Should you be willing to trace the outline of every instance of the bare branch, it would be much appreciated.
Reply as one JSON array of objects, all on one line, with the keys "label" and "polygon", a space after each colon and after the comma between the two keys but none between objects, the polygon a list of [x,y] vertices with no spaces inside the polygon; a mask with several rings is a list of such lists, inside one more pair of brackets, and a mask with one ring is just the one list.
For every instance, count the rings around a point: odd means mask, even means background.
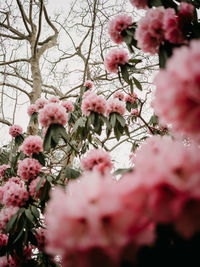
[{"label": "bare branch", "polygon": [[13,125],[7,120],[0,118],[0,123],[5,124],[9,126]]}]

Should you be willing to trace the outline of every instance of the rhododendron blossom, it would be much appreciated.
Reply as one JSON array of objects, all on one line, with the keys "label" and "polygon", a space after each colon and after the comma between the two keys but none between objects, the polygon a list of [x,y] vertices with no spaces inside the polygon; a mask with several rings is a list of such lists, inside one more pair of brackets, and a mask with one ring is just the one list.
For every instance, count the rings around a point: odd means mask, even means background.
[{"label": "rhododendron blossom", "polygon": [[179,18],[180,24],[184,24],[186,22],[191,21],[194,16],[194,11],[195,9],[193,5],[189,3],[185,2],[181,2],[179,8],[178,16]]},{"label": "rhododendron blossom", "polygon": [[9,167],[10,169],[10,166],[6,164],[2,164],[4,165],[0,165],[0,177],[2,177],[3,178],[5,174],[5,172]]},{"label": "rhododendron blossom", "polygon": [[26,155],[31,156],[35,153],[36,154],[38,154],[43,151],[43,143],[42,139],[38,136],[28,136],[24,141],[20,148],[20,151],[23,151]]},{"label": "rhododendron blossom", "polygon": [[36,177],[40,171],[42,166],[41,165],[36,159],[25,158],[24,160],[19,161],[18,165],[18,169],[17,174],[24,180],[28,180],[32,179]]},{"label": "rhododendron blossom", "polygon": [[94,150],[90,150],[86,155],[86,156],[81,159],[81,166],[83,170],[96,170],[103,174],[106,172],[110,171],[112,169],[113,165],[111,161],[110,154],[102,149],[92,149]]},{"label": "rhododendron blossom", "polygon": [[36,106],[38,111],[44,107],[48,102],[48,100],[44,99],[40,99],[42,98],[38,99],[37,99],[35,103]]},{"label": "rhododendron blossom", "polygon": [[147,4],[147,0],[130,0],[131,4],[135,6],[136,8],[141,9],[146,9],[148,7]]},{"label": "rhododendron blossom", "polygon": [[148,10],[145,16],[139,21],[138,26],[135,33],[135,37],[137,41],[137,46],[143,50],[144,52],[148,52],[152,54],[158,53],[160,45],[163,41],[164,39],[163,22],[163,18],[165,10],[163,7],[158,7],[160,8],[152,9]]},{"label": "rhododendron blossom", "polygon": [[155,79],[156,90],[155,94],[154,107],[155,113],[159,116],[161,124],[172,124],[173,130],[178,133],[183,133],[194,138],[200,138],[200,123],[199,119],[200,115],[200,68],[200,41],[195,40],[191,42],[190,47],[183,47],[175,50],[173,56],[168,60],[166,70],[161,70]]},{"label": "rhododendron blossom", "polygon": [[126,104],[118,99],[111,99],[108,101],[107,108],[107,116],[108,116],[112,113],[114,112],[119,114],[123,116],[126,110],[125,105]]},{"label": "rhododendron blossom", "polygon": [[64,126],[66,125],[68,118],[66,111],[64,107],[56,103],[50,103],[46,105],[45,106],[39,113],[39,121],[44,128],[45,126],[45,128],[51,125],[52,124],[60,124]]},{"label": "rhododendron blossom", "polygon": [[179,44],[183,43],[184,41],[184,37],[182,32],[179,26],[179,20],[177,15],[176,14],[174,9],[173,8],[169,8],[165,10],[163,18],[163,22],[164,36],[165,40],[169,41],[170,43]]},{"label": "rhododendron blossom", "polygon": [[0,248],[1,250],[3,246],[4,247],[7,245],[8,237],[7,235],[0,233]]},{"label": "rhododendron blossom", "polygon": [[[142,145],[140,149],[137,150],[134,159],[134,178],[135,188],[142,192],[140,198],[146,206],[145,210],[148,212],[149,216],[153,218],[155,221],[167,223],[172,222],[176,223],[181,215],[185,204],[189,201],[195,199],[199,201],[200,193],[200,151],[198,147],[194,145],[186,146],[180,141],[174,141],[168,137],[153,137],[148,139],[146,143]],[[200,229],[200,223],[199,225],[199,231]]]},{"label": "rhododendron blossom", "polygon": [[119,65],[124,65],[128,62],[129,58],[128,54],[125,50],[121,49],[113,49],[106,55],[105,62],[105,66],[108,72],[113,73],[117,73],[118,71]]},{"label": "rhododendron blossom", "polygon": [[37,186],[41,179],[41,177],[37,177],[36,179],[32,180],[29,186],[29,192],[32,198],[39,198],[41,193],[41,191],[46,181],[45,178],[43,181],[41,185],[39,190],[38,191],[36,195],[36,190]]},{"label": "rhododendron blossom", "polygon": [[[108,255],[116,260],[119,258],[121,250],[130,242],[134,242],[134,237],[130,234],[132,230],[135,234],[141,231],[137,226],[134,215],[125,208],[116,188],[116,182],[109,176],[103,177],[94,171],[87,173],[77,181],[72,181],[68,184],[66,193],[58,188],[51,193],[51,199],[47,208],[46,214],[47,234],[47,246],[46,248],[47,252],[53,255],[59,254],[64,258],[78,252],[86,253],[88,251],[94,248],[98,248]],[[134,231],[135,227],[137,228],[137,232]],[[64,266],[67,266],[64,262]],[[82,266],[80,263],[78,266]]]},{"label": "rhododendron blossom", "polygon": [[23,182],[19,183],[15,183],[14,181],[10,181],[9,179],[9,181],[5,183],[5,185],[0,189],[3,190],[3,194],[2,198],[1,203],[7,206],[22,206],[25,204],[29,197],[27,190],[26,190]]},{"label": "rhododendron blossom", "polygon": [[125,102],[129,102],[131,104],[135,103],[137,101],[138,97],[136,93],[131,94],[127,95],[125,97]]},{"label": "rhododendron blossom", "polygon": [[136,116],[140,115],[139,114],[139,113],[138,109],[131,109],[131,115]]},{"label": "rhododendron blossom", "polygon": [[116,98],[122,101],[124,100],[124,94],[121,92],[118,91],[113,94],[113,98]]},{"label": "rhododendron blossom", "polygon": [[38,109],[36,105],[35,104],[31,104],[28,108],[27,112],[30,117],[34,114],[32,113],[37,113],[38,111]]},{"label": "rhododendron blossom", "polygon": [[66,112],[73,112],[74,110],[74,106],[72,102],[70,101],[64,101],[60,104],[66,109]]},{"label": "rhododendron blossom", "polygon": [[21,126],[17,125],[13,125],[9,127],[9,134],[14,138],[22,134],[23,130]]},{"label": "rhododendron blossom", "polygon": [[87,81],[85,81],[84,86],[88,88],[88,89],[92,89],[93,87],[93,82],[89,80]]},{"label": "rhododendron blossom", "polygon": [[5,208],[4,208],[0,210],[0,231],[4,231],[6,226],[6,225],[13,215],[18,211],[19,207],[16,207],[10,206]]},{"label": "rhododendron blossom", "polygon": [[108,29],[109,34],[113,42],[117,43],[118,44],[123,42],[123,38],[122,34],[123,30],[127,29],[128,27],[132,25],[133,22],[132,17],[125,14],[120,14],[116,16],[110,21]]},{"label": "rhododendron blossom", "polygon": [[84,115],[89,116],[92,111],[97,113],[102,114],[104,115],[106,111],[107,107],[107,103],[105,99],[101,96],[96,95],[94,92],[90,92],[89,94],[85,95],[87,92],[84,95],[81,107],[81,109]]}]

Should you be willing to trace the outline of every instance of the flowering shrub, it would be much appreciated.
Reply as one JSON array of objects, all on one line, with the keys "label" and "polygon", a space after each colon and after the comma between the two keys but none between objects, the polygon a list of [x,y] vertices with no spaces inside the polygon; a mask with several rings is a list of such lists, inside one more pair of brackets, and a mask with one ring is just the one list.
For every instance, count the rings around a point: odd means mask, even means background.
[{"label": "flowering shrub", "polygon": [[107,104],[105,99],[101,96],[96,95],[94,92],[89,92],[87,95],[87,92],[86,92],[83,99],[81,107],[82,111],[84,115],[88,116],[90,115],[92,111],[101,114],[105,114],[107,108]]},{"label": "flowering shrub", "polygon": [[36,177],[40,171],[41,167],[41,164],[35,159],[27,158],[19,162],[18,165],[18,169],[17,173],[22,179],[26,181],[26,180],[30,180]]}]

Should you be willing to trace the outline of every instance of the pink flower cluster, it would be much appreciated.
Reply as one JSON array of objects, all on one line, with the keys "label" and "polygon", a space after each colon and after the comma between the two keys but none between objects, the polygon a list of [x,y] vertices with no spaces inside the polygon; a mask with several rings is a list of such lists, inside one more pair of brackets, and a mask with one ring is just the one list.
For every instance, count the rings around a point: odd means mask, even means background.
[{"label": "pink flower cluster", "polygon": [[43,143],[42,139],[38,136],[33,136],[31,135],[27,137],[24,141],[20,148],[20,151],[23,151],[26,155],[31,156],[35,153],[36,154],[38,154],[43,151],[43,146],[42,148]]},{"label": "pink flower cluster", "polygon": [[35,104],[31,104],[28,108],[27,112],[30,117],[34,114],[32,113],[37,113],[38,111],[38,109],[36,105]]},{"label": "pink flower cluster", "polygon": [[30,158],[26,158],[23,160],[19,161],[18,165],[18,169],[17,173],[23,180],[27,181],[32,179],[36,177],[40,171],[41,169],[41,164],[35,159]]},{"label": "pink flower cluster", "polygon": [[34,236],[36,236],[38,244],[37,245],[38,249],[41,251],[43,251],[46,244],[46,239],[45,241],[46,237],[45,239],[46,233],[46,229],[42,228],[39,228],[35,231],[38,233]]},{"label": "pink flower cluster", "polygon": [[141,9],[146,9],[148,7],[147,4],[147,0],[130,0],[131,4],[135,6],[136,8]]},{"label": "pink flower cluster", "polygon": [[4,165],[0,165],[0,177],[2,177],[3,178],[5,174],[5,172],[9,167],[10,169],[10,166],[6,164],[2,164]]},{"label": "pink flower cluster", "polygon": [[5,205],[8,206],[19,206],[17,207],[23,206],[28,199],[29,197],[29,195],[26,189],[25,190],[24,182],[22,181],[19,182],[21,183],[17,183],[13,180],[9,180],[9,181],[5,183],[3,187],[0,187],[0,192],[1,190],[0,197],[0,202]]},{"label": "pink flower cluster", "polygon": [[28,136],[24,141],[20,148],[20,151],[23,151],[26,155],[31,156],[35,153],[36,154],[38,154],[43,151],[43,143],[42,139],[38,136]]},{"label": "pink flower cluster", "polygon": [[130,102],[128,103],[133,104],[137,101],[138,97],[136,93],[131,94],[127,95],[125,97],[125,102]]},{"label": "pink flower cluster", "polygon": [[131,115],[136,116],[140,115],[139,114],[139,113],[138,109],[131,109]]},{"label": "pink flower cluster", "polygon": [[127,29],[128,27],[132,25],[133,21],[131,16],[129,16],[126,14],[120,14],[116,16],[110,21],[108,29],[109,34],[113,42],[116,42],[114,43],[119,44],[123,42],[123,38],[122,34],[123,30]]},{"label": "pink flower cluster", "polygon": [[120,101],[121,100],[114,98],[116,99],[110,99],[107,104],[107,116],[108,116],[112,113],[114,112],[119,114],[123,116],[126,110],[124,102]]},{"label": "pink flower cluster", "polygon": [[48,127],[52,124],[60,124],[64,126],[66,125],[68,118],[65,108],[57,103],[50,103],[46,105],[45,105],[43,109],[40,110],[39,115],[39,121],[42,126],[46,128],[47,127]]},{"label": "pink flower cluster", "polygon": [[113,94],[113,98],[116,98],[122,101],[124,100],[124,94],[121,92],[118,91]]},{"label": "pink flower cluster", "polygon": [[124,65],[128,62],[129,58],[128,54],[125,50],[121,49],[113,49],[107,54],[104,63],[106,68],[108,72],[113,73],[117,73],[118,71],[119,65]]},{"label": "pink flower cluster", "polygon": [[102,174],[104,174],[112,169],[113,165],[111,161],[110,154],[102,149],[93,149],[88,152],[86,156],[81,159],[81,166],[83,170],[91,171],[92,170],[96,170]]},{"label": "pink flower cluster", "polygon": [[136,38],[138,47],[142,49],[144,52],[148,52],[152,54],[158,53],[160,45],[164,43],[165,40],[171,43],[176,44],[181,44],[185,43],[185,37],[188,33],[184,31],[187,27],[188,23],[190,23],[194,15],[194,5],[187,3],[180,3],[180,12],[176,13],[174,9],[170,8],[165,9],[162,7],[157,8],[148,10],[145,16],[139,21],[138,26],[136,30],[135,37]]},{"label": "pink flower cluster", "polygon": [[73,112],[74,110],[74,106],[71,101],[64,101],[61,103],[61,107],[62,105],[66,110],[66,112]]},{"label": "pink flower cluster", "polygon": [[7,223],[16,212],[18,211],[19,207],[16,207],[11,206],[4,208],[0,210],[0,231],[4,231]]},{"label": "pink flower cluster", "polygon": [[88,89],[92,89],[93,87],[93,82],[89,80],[87,81],[85,81],[84,86],[88,88]]},{"label": "pink flower cluster", "polygon": [[161,123],[165,125],[169,123],[172,124],[173,130],[178,133],[183,133],[194,138],[200,139],[200,123],[199,119],[200,115],[200,47],[200,41],[194,40],[190,43],[190,47],[182,47],[174,51],[173,56],[168,60],[166,69],[159,72],[154,82],[156,86],[155,99],[153,103],[154,109],[156,113],[160,118]]},{"label": "pink flower cluster", "polygon": [[169,223],[173,222],[175,227],[180,234],[187,238],[192,236],[195,232],[200,230],[200,219],[197,215],[200,211],[200,149],[195,145],[186,146],[180,141],[174,141],[168,137],[152,137],[137,151],[134,160],[135,165],[134,170],[134,174],[129,175],[134,183],[135,188],[140,195],[139,199],[142,201],[138,204],[144,208],[148,214],[155,222],[164,223]]},{"label": "pink flower cluster", "polygon": [[101,114],[105,114],[107,108],[107,104],[105,99],[101,96],[99,96],[93,92],[89,91],[88,91],[84,94],[82,103],[81,108],[84,115],[89,116],[92,111]]},{"label": "pink flower cluster", "polygon": [[23,130],[21,126],[17,125],[13,125],[9,127],[9,134],[14,138],[22,134]]},{"label": "pink flower cluster", "polygon": [[0,266],[3,267],[18,267],[18,266],[15,261],[14,258],[13,259],[10,255],[8,259],[7,260],[7,256],[3,256],[1,257],[0,258]]},{"label": "pink flower cluster", "polygon": [[39,198],[41,193],[41,190],[44,185],[46,181],[44,178],[44,181],[42,183],[40,188],[35,197],[36,189],[36,188],[41,179],[41,177],[37,177],[36,179],[32,180],[29,186],[29,192],[32,198]]},{"label": "pink flower cluster", "polygon": [[48,100],[39,98],[40,99],[37,99],[35,103],[37,110],[38,111],[43,108],[44,108],[45,105],[48,104]]},{"label": "pink flower cluster", "polygon": [[85,255],[94,249],[99,249],[111,258],[117,262],[124,247],[130,243],[136,244],[136,246],[140,245],[140,235],[143,235],[144,243],[153,242],[153,237],[147,237],[147,232],[151,231],[148,222],[140,219],[140,214],[136,211],[130,210],[125,204],[119,193],[117,182],[109,176],[103,177],[95,171],[87,173],[77,181],[72,181],[68,184],[66,193],[58,188],[52,191],[51,198],[45,214],[47,227],[47,231],[46,235],[47,241],[46,251],[53,255],[60,254],[63,259],[63,266],[71,266],[70,259],[75,259],[74,266],[92,266],[79,261],[81,255]]}]

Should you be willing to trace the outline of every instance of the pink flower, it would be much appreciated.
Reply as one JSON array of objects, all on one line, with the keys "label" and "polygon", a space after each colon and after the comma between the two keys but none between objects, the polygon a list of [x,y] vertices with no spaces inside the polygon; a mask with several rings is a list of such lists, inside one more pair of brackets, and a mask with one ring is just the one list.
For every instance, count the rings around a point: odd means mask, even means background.
[{"label": "pink flower", "polygon": [[152,54],[154,54],[158,52],[159,51],[160,43],[161,45],[164,39],[163,22],[163,18],[165,10],[163,7],[158,7],[160,8],[152,9],[148,10],[145,16],[139,21],[138,26],[135,33],[135,37],[137,41],[137,46],[142,49],[143,52],[148,52]]},{"label": "pink flower", "polygon": [[83,170],[96,170],[100,172],[102,174],[111,170],[113,166],[113,165],[111,161],[110,154],[102,149],[93,149],[88,152],[86,156],[81,159],[81,166]]},{"label": "pink flower", "polygon": [[0,233],[0,248],[1,250],[3,246],[4,247],[7,245],[8,237],[7,235]]},{"label": "pink flower", "polygon": [[82,98],[84,99],[87,98],[90,94],[93,95],[95,93],[91,91],[87,91],[83,94]]},{"label": "pink flower", "polygon": [[165,125],[172,124],[173,130],[178,133],[183,133],[195,139],[200,137],[200,123],[199,119],[200,115],[200,77],[200,41],[195,40],[191,42],[190,47],[182,47],[175,50],[173,56],[168,61],[166,69],[159,72],[154,82],[156,86],[154,105],[155,112],[159,117],[161,123]]},{"label": "pink flower", "polygon": [[106,111],[107,105],[107,103],[105,99],[101,96],[96,95],[94,92],[90,92],[89,94],[85,95],[88,92],[86,92],[83,97],[82,106],[81,104],[81,109],[84,115],[89,116],[92,111],[98,113],[98,114],[102,114],[104,115]]},{"label": "pink flower", "polygon": [[106,68],[108,72],[113,73],[117,73],[119,65],[124,65],[128,62],[129,58],[128,54],[125,50],[121,49],[114,49],[110,51],[106,56],[104,64],[105,64],[105,68]]},{"label": "pink flower", "polygon": [[3,231],[4,231],[7,223],[16,212],[18,211],[19,207],[16,207],[10,206],[5,208],[4,208],[0,210],[0,230]]},{"label": "pink flower", "polygon": [[112,113],[114,112],[119,114],[123,116],[126,110],[124,102],[120,101],[121,100],[114,98],[116,99],[110,99],[107,104],[107,116],[108,116]]},{"label": "pink flower", "polygon": [[125,102],[130,102],[128,103],[133,104],[137,101],[138,97],[136,93],[131,94],[127,95],[125,97]]},{"label": "pink flower", "polygon": [[9,127],[9,134],[14,138],[22,134],[23,130],[21,126],[15,125],[13,125]]},{"label": "pink flower", "polygon": [[36,177],[40,171],[41,167],[41,164],[35,159],[26,158],[23,160],[19,161],[18,165],[18,169],[17,173],[22,179],[27,181]]},{"label": "pink flower", "polygon": [[61,103],[61,107],[62,105],[66,110],[66,112],[73,112],[74,110],[74,106],[71,101],[64,101]]},{"label": "pink flower", "polygon": [[146,9],[148,7],[147,4],[147,0],[130,0],[131,4],[135,6],[136,8],[141,9]]},{"label": "pink flower", "polygon": [[195,9],[193,5],[189,3],[185,2],[181,2],[179,8],[180,10],[178,14],[178,17],[184,20],[186,19],[188,20],[192,20],[192,19],[194,16],[194,11]]},{"label": "pink flower", "polygon": [[43,181],[38,192],[37,193],[35,197],[36,189],[36,188],[41,179],[41,177],[37,177],[36,179],[32,180],[29,186],[29,192],[32,198],[39,198],[41,193],[41,191],[46,181],[45,178]]},{"label": "pink flower", "polygon": [[130,26],[132,25],[133,21],[132,22],[132,17],[125,14],[120,14],[116,16],[110,21],[108,29],[109,34],[113,42],[116,42],[114,43],[119,44],[123,42],[123,40],[122,31],[126,29]]},{"label": "pink flower", "polygon": [[200,179],[200,150],[196,145],[186,146],[180,141],[174,141],[167,137],[152,137],[147,140],[146,144],[142,145],[141,149],[137,150],[134,160],[135,165],[134,168],[134,187],[143,192],[139,198],[144,200],[142,205],[140,202],[140,206],[145,205],[145,209],[151,218],[157,222],[167,223],[170,222],[175,222],[179,219],[184,208],[185,202],[190,198],[199,197]]},{"label": "pink flower", "polygon": [[0,177],[2,177],[3,178],[5,174],[5,171],[9,168],[11,167],[9,165],[3,164],[4,165],[0,165]]},{"label": "pink flower", "polygon": [[20,151],[23,151],[26,155],[31,156],[35,153],[36,154],[38,154],[43,151],[43,143],[42,139],[38,136],[28,136],[24,141],[20,148]]},{"label": "pink flower", "polygon": [[92,89],[93,87],[93,82],[89,80],[87,81],[85,81],[84,86],[88,88],[88,89]]},{"label": "pink flower", "polygon": [[18,266],[15,261],[10,255],[8,259],[7,260],[7,256],[3,256],[1,257],[0,258],[0,266],[3,267],[18,267]]},{"label": "pink flower", "polygon": [[45,128],[51,125],[52,124],[60,124],[64,126],[66,125],[68,119],[67,114],[65,108],[60,105],[56,103],[50,103],[46,105],[45,106],[39,113],[39,121],[44,128],[45,126]]},{"label": "pink flower", "polygon": [[117,98],[122,101],[124,100],[124,94],[121,92],[118,91],[113,94],[113,98]]},{"label": "pink flower", "polygon": [[131,109],[131,115],[136,116],[140,115],[139,114],[139,113],[138,109]]},{"label": "pink flower", "polygon": [[34,114],[32,113],[37,113],[38,111],[37,106],[35,104],[31,104],[28,108],[27,112],[30,117]]},{"label": "pink flower", "polygon": [[36,100],[35,104],[38,111],[43,108],[47,103],[48,105],[48,100],[39,98],[39,99]]},{"label": "pink flower", "polygon": [[172,8],[167,8],[164,13],[163,22],[164,36],[165,40],[169,41],[170,43],[179,44],[183,43],[184,41],[184,37],[182,32],[179,26],[179,20],[177,15],[176,14],[174,9]]},{"label": "pink flower", "polygon": [[111,257],[117,259],[119,258],[121,250],[130,242],[130,229],[133,223],[132,214],[126,210],[121,199],[117,193],[116,186],[116,182],[109,176],[103,177],[94,171],[87,173],[77,181],[71,181],[67,187],[67,193],[58,188],[52,191],[51,198],[45,214],[47,226],[47,231],[46,235],[47,241],[47,252],[53,255],[59,254],[64,258],[75,253],[86,253],[94,248],[98,248]]},{"label": "pink flower", "polygon": [[58,97],[52,97],[49,99],[49,103],[59,103],[60,101]]},{"label": "pink flower", "polygon": [[2,187],[3,193],[3,198],[1,202],[5,205],[8,206],[16,206],[20,207],[24,205],[28,199],[29,197],[29,195],[26,189],[25,188],[24,184],[21,180],[21,183],[15,183],[14,181],[10,181],[9,179],[9,181],[5,183],[6,184]]}]

